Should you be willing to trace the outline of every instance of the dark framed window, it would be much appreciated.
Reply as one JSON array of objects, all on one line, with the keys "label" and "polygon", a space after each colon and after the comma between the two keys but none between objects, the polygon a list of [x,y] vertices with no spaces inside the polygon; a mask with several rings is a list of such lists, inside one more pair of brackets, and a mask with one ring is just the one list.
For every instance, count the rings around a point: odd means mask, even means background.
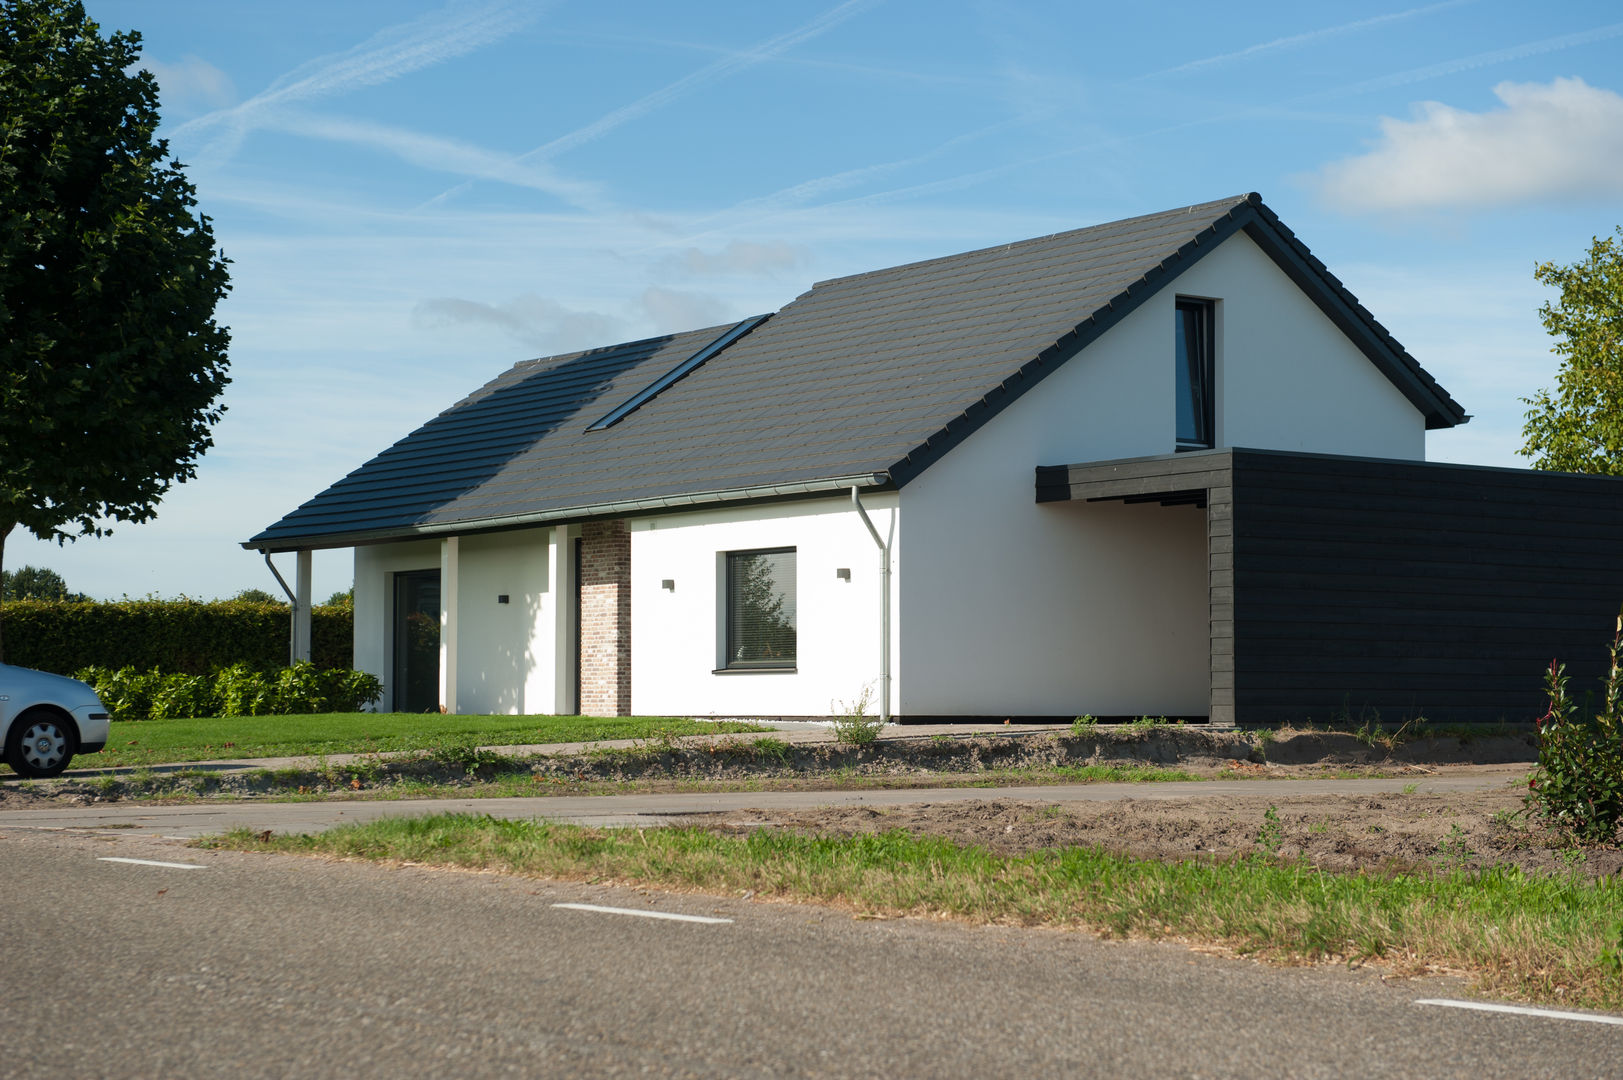
[{"label": "dark framed window", "polygon": [[1211,449],[1215,444],[1214,421],[1214,328],[1213,305],[1210,301],[1178,299],[1175,306],[1176,318],[1176,450]]},{"label": "dark framed window", "polygon": [[796,551],[793,547],[726,553],[725,669],[793,669],[796,664]]}]

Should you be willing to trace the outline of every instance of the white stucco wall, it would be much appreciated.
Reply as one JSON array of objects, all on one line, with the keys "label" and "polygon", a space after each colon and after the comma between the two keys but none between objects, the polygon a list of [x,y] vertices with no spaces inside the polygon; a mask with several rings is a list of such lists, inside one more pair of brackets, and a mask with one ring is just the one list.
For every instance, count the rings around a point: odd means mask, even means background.
[{"label": "white stucco wall", "polygon": [[1241,233],[1224,243],[903,489],[900,508],[908,527],[900,551],[908,570],[901,580],[899,713],[909,715],[1205,714],[1209,706],[1204,512],[1196,508],[1110,504],[1036,505],[1034,467],[1168,453],[1174,449],[1174,304],[1179,295],[1217,300],[1217,444],[1417,459],[1424,455],[1424,418],[1255,244]]},{"label": "white stucco wall", "polygon": [[[879,711],[879,552],[847,497],[632,520],[631,524],[632,608],[632,710],[642,715],[827,715],[859,697],[865,684],[873,685],[873,712]],[[725,551],[794,546],[797,554],[797,663],[795,672],[712,673],[721,665],[724,633]],[[864,496],[863,502],[882,536],[895,531],[896,494]],[[902,568],[893,561],[893,605]],[[848,583],[835,575],[840,567],[851,570]],[[673,591],[662,588],[664,579],[674,582]]]},{"label": "white stucco wall", "polygon": [[[456,641],[454,706],[457,712],[512,714],[556,711],[556,611],[550,573],[550,529],[537,529],[463,537],[456,542]],[[386,690],[379,709],[393,709],[393,573],[411,570],[442,570],[442,605],[449,600],[445,572],[446,548],[443,541],[419,541],[361,547],[355,550],[355,634],[356,666],[381,678]],[[497,602],[500,595],[508,595],[507,604]]]},{"label": "white stucco wall", "polygon": [[[548,591],[549,529],[536,529],[463,537],[459,545],[457,711],[468,713],[518,714],[552,713],[554,698],[552,595]],[[497,602],[500,595],[507,595],[508,603]]]},{"label": "white stucco wall", "polygon": [[[1175,295],[1218,299],[1219,345],[1217,360],[1217,437],[1218,445],[1424,460],[1425,418],[1261,249],[1242,233],[1224,242],[1135,313],[1129,321],[1147,317],[1153,331],[1164,329],[1166,363],[1158,365],[1171,393],[1172,306]],[[1172,423],[1172,405],[1167,398],[1167,425]]]},{"label": "white stucco wall", "polygon": [[384,698],[374,707],[380,711],[393,711],[393,574],[402,571],[437,569],[440,565],[440,545],[436,540],[357,547],[354,551],[354,652],[356,669],[371,673],[384,684]]},{"label": "white stucco wall", "polygon": [[[1034,466],[1150,452],[1144,442],[1162,402],[1136,399],[1137,413],[1118,414],[1092,386],[1116,381],[1133,362],[1130,334],[1092,358],[1096,364],[1059,370],[901,491],[903,521],[900,634],[902,690],[898,711],[901,715],[1206,715],[1208,705],[1205,516],[1200,508],[1112,504],[1035,504]],[[1163,338],[1163,353],[1171,348],[1170,306]],[[1171,408],[1162,431],[1171,439]]]}]

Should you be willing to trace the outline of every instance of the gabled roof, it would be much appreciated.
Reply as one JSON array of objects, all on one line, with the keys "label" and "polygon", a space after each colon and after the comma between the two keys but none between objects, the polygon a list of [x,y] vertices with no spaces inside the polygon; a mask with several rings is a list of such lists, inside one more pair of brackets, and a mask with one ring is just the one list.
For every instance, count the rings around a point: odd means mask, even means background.
[{"label": "gabled roof", "polygon": [[[444,412],[243,545],[275,551],[613,515],[654,507],[774,497],[847,487],[903,485],[1234,232],[1244,229],[1423,413],[1428,429],[1464,422],[1464,411],[1253,194],[819,283],[772,317],[521,363]],[[655,391],[608,424],[612,413],[645,390]]]}]

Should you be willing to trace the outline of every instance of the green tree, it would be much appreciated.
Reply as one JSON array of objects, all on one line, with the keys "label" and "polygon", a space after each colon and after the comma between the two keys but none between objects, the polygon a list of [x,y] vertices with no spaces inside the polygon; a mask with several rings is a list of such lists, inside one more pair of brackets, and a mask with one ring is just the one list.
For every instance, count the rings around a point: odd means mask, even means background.
[{"label": "green tree", "polygon": [[170,485],[191,479],[223,409],[218,400],[226,384],[228,331],[214,321],[215,306],[229,289],[226,261],[215,245],[208,218],[194,212],[196,192],[155,132],[159,123],[158,88],[152,74],[138,69],[140,35],[131,32],[102,37],[77,0],[0,0],[0,563],[6,537],[19,525],[40,539],[63,541],[106,534],[110,522],[147,522]]},{"label": "green tree", "polygon": [[1623,476],[1623,242],[1622,226],[1615,237],[1593,239],[1587,259],[1565,267],[1547,262],[1534,268],[1538,281],[1561,289],[1558,301],[1542,305],[1539,315],[1547,331],[1556,339],[1552,350],[1563,359],[1554,390],[1542,390],[1524,402],[1532,407],[1526,414],[1524,455],[1532,458],[1537,469]]},{"label": "green tree", "polygon": [[32,599],[82,601],[88,598],[82,594],[70,592],[60,574],[50,569],[26,565],[11,573],[0,571],[0,599]]},{"label": "green tree", "polygon": [[353,607],[353,587],[346,591],[333,593],[325,602],[325,606]]},{"label": "green tree", "polygon": [[257,588],[245,588],[231,598],[238,601],[264,603],[277,603],[282,602],[276,596],[265,590]]}]

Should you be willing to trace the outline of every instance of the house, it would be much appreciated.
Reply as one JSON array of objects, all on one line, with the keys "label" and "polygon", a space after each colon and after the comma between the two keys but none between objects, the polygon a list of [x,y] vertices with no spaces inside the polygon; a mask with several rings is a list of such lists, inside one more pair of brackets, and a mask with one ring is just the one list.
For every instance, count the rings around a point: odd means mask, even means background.
[{"label": "house", "polygon": [[825,717],[862,699],[899,718],[1165,715],[1223,723],[1371,716],[1477,720],[1529,715],[1548,658],[1597,659],[1623,588],[1616,550],[1623,486],[1610,479],[1424,463],[1425,432],[1466,422],[1463,410],[1254,194],[819,283],[772,316],[517,364],[245,543],[250,550],[299,553],[299,610],[307,610],[311,549],[354,548],[356,666],[382,677],[390,710]]}]

